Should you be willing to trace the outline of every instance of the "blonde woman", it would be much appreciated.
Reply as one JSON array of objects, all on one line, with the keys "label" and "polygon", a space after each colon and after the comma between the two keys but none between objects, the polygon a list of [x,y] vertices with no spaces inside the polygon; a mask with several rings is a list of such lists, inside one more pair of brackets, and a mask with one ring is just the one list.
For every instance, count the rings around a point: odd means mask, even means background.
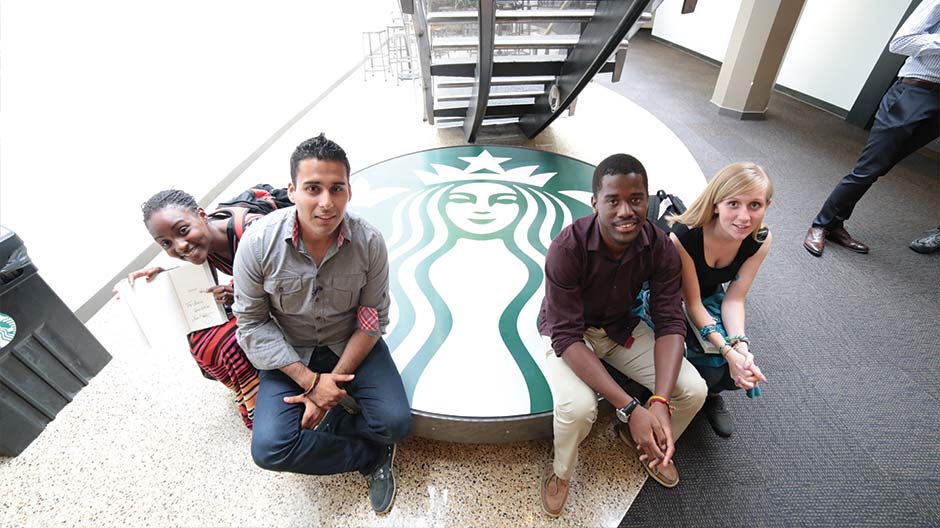
[{"label": "blonde woman", "polygon": [[763,221],[773,193],[773,186],[765,171],[752,162],[738,162],[723,168],[708,184],[703,192],[682,215],[668,217],[674,229],[670,237],[680,256],[682,264],[682,290],[688,320],[691,326],[686,339],[686,357],[698,370],[708,385],[708,396],[702,409],[716,433],[724,438],[733,434],[733,423],[720,394],[723,390],[746,389],[749,397],[760,395],[759,383],[767,380],[754,360],[746,330],[744,301],[756,275],[770,248],[772,236]]}]

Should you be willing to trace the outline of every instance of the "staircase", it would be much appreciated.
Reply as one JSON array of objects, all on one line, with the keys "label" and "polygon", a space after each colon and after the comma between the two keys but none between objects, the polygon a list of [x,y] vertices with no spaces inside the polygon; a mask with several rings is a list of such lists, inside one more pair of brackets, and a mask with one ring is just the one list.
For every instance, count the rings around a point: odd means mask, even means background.
[{"label": "staircase", "polygon": [[611,73],[614,83],[620,80],[629,40],[663,0],[400,0],[403,14],[412,15],[423,83],[425,118],[430,124],[442,127],[461,127],[468,142],[474,142],[482,126],[516,123],[527,137],[535,137],[566,110],[573,111],[577,96],[597,73]]}]

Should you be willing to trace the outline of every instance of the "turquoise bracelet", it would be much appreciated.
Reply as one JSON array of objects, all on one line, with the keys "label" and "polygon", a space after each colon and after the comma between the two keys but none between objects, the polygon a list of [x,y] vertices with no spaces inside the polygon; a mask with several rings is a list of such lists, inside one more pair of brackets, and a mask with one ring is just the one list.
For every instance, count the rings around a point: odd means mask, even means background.
[{"label": "turquoise bracelet", "polygon": [[710,324],[703,326],[700,330],[700,334],[703,339],[707,339],[707,336],[712,333],[718,332],[717,328],[717,324],[713,323],[714,324]]}]

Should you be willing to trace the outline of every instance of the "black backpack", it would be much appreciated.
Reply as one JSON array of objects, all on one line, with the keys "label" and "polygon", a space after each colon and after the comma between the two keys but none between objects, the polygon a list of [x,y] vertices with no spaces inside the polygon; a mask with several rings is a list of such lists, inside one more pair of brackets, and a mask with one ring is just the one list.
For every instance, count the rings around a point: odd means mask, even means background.
[{"label": "black backpack", "polygon": [[667,193],[663,190],[659,190],[653,195],[649,196],[647,219],[655,225],[667,233],[672,232],[677,224],[671,227],[666,219],[669,216],[682,214],[688,209],[679,197]]},{"label": "black backpack", "polygon": [[277,209],[293,206],[294,204],[289,200],[287,188],[276,189],[268,184],[256,184],[251,188],[239,194],[227,202],[219,203],[217,208],[234,207],[245,207],[252,213],[257,213],[265,215]]}]

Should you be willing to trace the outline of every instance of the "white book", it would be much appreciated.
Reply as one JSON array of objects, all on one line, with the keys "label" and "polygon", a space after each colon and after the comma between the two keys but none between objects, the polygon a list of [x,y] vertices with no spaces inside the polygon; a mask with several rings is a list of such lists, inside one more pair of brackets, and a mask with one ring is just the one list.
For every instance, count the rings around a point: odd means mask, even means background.
[{"label": "white book", "polygon": [[121,300],[126,303],[147,340],[152,348],[169,343],[176,345],[180,338],[194,331],[224,324],[228,319],[224,309],[206,289],[217,285],[208,263],[200,266],[184,264],[157,274],[150,283],[144,278],[137,279],[133,286],[123,279],[114,286]]}]

